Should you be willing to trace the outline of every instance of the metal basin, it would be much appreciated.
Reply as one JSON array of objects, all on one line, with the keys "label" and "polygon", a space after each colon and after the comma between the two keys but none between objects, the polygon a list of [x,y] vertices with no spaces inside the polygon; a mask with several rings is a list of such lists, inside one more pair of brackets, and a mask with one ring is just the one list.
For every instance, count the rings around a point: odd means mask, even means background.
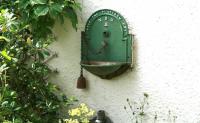
[{"label": "metal basin", "polygon": [[128,63],[118,62],[112,62],[96,61],[90,61],[88,62],[83,62],[82,61],[81,66],[84,68],[94,74],[99,76],[103,78],[105,76],[113,73],[120,69],[121,67],[122,66]]}]

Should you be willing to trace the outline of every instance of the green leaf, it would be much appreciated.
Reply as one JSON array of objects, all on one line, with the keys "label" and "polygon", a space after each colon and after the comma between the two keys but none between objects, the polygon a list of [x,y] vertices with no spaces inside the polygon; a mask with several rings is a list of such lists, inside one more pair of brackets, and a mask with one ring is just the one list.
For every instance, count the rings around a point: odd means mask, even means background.
[{"label": "green leaf", "polygon": [[43,50],[43,54],[47,57],[51,55],[50,54],[48,50]]},{"label": "green leaf", "polygon": [[8,104],[8,101],[4,101],[4,103],[3,101],[1,105],[4,106]]},{"label": "green leaf", "polygon": [[18,107],[13,110],[16,111],[17,111],[21,109],[21,107]]},{"label": "green leaf", "polygon": [[14,120],[14,123],[22,123],[23,122],[22,119],[18,118]]},{"label": "green leaf", "polygon": [[39,59],[40,59],[44,60],[45,58],[44,54],[40,51],[38,53]]},{"label": "green leaf", "polygon": [[54,18],[58,17],[58,16],[63,10],[64,6],[62,4],[56,3],[55,3],[51,4],[51,6],[49,8],[49,13],[52,18]]},{"label": "green leaf", "polygon": [[0,13],[0,24],[1,24],[5,23],[5,19]]},{"label": "green leaf", "polygon": [[10,96],[14,96],[16,93],[17,92],[13,91],[10,93]]},{"label": "green leaf", "polygon": [[25,9],[30,3],[30,1],[28,0],[19,0],[19,5],[18,3],[19,7],[20,8]]},{"label": "green leaf", "polygon": [[56,3],[52,3],[54,4],[51,4],[50,8],[52,11],[61,12],[62,12],[62,11],[64,7],[62,4]]},{"label": "green leaf", "polygon": [[66,16],[71,20],[73,28],[75,28],[77,31],[77,27],[78,19],[76,13],[72,8],[67,8],[66,10],[67,12]]},{"label": "green leaf", "polygon": [[16,103],[15,101],[12,101],[10,104],[11,107],[15,107]]},{"label": "green leaf", "polygon": [[49,56],[50,56],[50,53],[46,50],[42,50],[44,51],[38,51],[38,54],[39,58],[43,60]]},{"label": "green leaf", "polygon": [[11,41],[7,38],[3,36],[0,36],[0,41],[4,41],[8,42]]},{"label": "green leaf", "polygon": [[9,68],[5,65],[7,64],[4,64],[0,66],[0,74],[4,72],[3,71],[7,70]]},{"label": "green leaf", "polygon": [[34,11],[34,14],[37,16],[43,16],[47,14],[49,10],[49,7],[46,5],[40,5],[36,7]]},{"label": "green leaf", "polygon": [[3,50],[1,53],[2,56],[8,60],[11,61],[12,58],[7,54],[6,50]]},{"label": "green leaf", "polygon": [[46,4],[47,2],[47,0],[30,0],[31,4],[31,5],[40,4]]}]

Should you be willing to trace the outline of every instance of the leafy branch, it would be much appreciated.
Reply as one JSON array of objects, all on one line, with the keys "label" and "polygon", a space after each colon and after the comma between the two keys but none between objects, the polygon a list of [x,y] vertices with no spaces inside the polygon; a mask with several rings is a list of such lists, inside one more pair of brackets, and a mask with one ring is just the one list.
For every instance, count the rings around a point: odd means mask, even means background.
[{"label": "leafy branch", "polygon": [[75,29],[78,21],[76,13],[76,10],[80,10],[80,4],[73,0],[1,0],[0,1],[0,70],[0,122],[9,122],[19,123],[26,122],[33,123],[37,122],[42,123],[58,123],[60,116],[59,111],[64,103],[67,106],[71,104],[72,100],[63,95],[59,90],[59,88],[53,84],[49,82],[47,77],[53,72],[44,61],[50,54],[50,53],[47,49],[50,44],[55,40],[52,30],[52,28],[57,20],[60,20],[61,25],[66,17],[70,19],[72,23],[72,25]]}]

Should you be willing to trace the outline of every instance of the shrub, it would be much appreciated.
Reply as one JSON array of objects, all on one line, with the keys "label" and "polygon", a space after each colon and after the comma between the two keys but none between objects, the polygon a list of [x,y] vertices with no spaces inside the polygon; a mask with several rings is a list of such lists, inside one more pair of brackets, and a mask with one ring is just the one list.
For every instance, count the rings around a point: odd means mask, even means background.
[{"label": "shrub", "polygon": [[55,92],[59,92],[59,89],[55,85],[50,83],[48,79],[49,74],[53,72],[44,61],[45,58],[49,56],[48,46],[55,40],[54,36],[51,30],[56,20],[60,20],[62,24],[66,16],[72,21],[72,25],[76,30],[77,18],[75,10],[80,8],[78,3],[73,0],[4,0],[0,0],[0,122],[5,122],[20,123],[24,122],[33,123],[50,123],[58,122],[59,116],[59,110],[62,104],[70,105],[71,101],[67,98],[60,98],[56,96]]}]

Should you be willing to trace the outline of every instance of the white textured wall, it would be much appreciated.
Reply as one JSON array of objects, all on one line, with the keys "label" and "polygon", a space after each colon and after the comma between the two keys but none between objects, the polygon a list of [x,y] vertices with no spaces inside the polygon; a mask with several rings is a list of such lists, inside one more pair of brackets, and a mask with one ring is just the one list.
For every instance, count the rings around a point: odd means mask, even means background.
[{"label": "white textured wall", "polygon": [[[81,15],[79,29],[77,32],[71,28],[70,23],[66,22],[65,26],[57,25],[54,30],[57,36],[57,41],[52,45],[52,49],[58,53],[59,57],[51,61],[50,64],[58,69],[60,73],[51,79],[61,87],[67,95],[75,95],[81,102],[85,102],[95,109],[103,109],[107,111],[114,123],[131,123],[127,115],[123,109],[123,105],[125,105],[127,97],[138,100],[142,97],[142,93],[145,92],[150,95],[150,112],[157,111],[161,119],[166,116],[167,110],[172,110],[173,114],[178,116],[178,123],[196,123],[200,122],[200,38],[200,0],[82,0],[83,6],[83,11],[78,13]],[[84,25],[91,14],[97,10],[105,8],[115,10],[124,15],[129,23],[129,26],[133,28],[132,31],[136,36],[135,47],[136,51],[135,56],[135,70],[129,71],[122,75],[111,80],[103,80],[87,72],[83,72],[88,81],[88,89],[84,90],[80,90],[76,89],[76,82],[79,75],[80,49],[80,31],[84,29]]]}]

